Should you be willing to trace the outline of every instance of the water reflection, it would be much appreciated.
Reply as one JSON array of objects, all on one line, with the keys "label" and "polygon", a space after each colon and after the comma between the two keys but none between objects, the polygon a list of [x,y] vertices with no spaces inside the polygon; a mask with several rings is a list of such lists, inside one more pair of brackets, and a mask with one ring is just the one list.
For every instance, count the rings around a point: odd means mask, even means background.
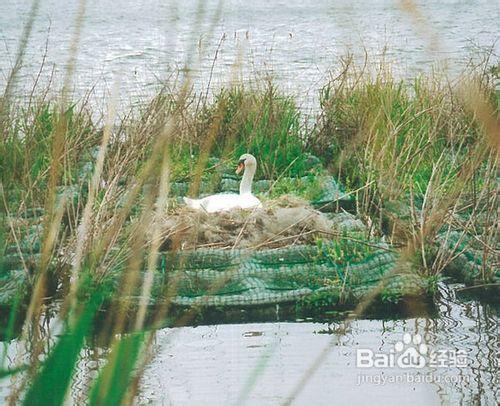
[{"label": "water reflection", "polygon": [[[441,285],[436,316],[394,320],[357,320],[345,330],[341,321],[327,323],[306,321],[298,322],[280,321],[280,313],[276,311],[276,321],[268,323],[206,325],[195,327],[165,328],[157,333],[154,346],[155,354],[142,379],[138,403],[170,404],[241,404],[244,399],[250,404],[281,404],[291,395],[312,363],[319,355],[324,354],[318,369],[311,375],[295,399],[297,404],[336,404],[370,402],[399,405],[420,403],[431,404],[494,404],[498,396],[499,308],[498,303],[489,303],[474,297],[455,297],[462,287],[458,285]],[[89,339],[76,369],[69,398],[77,404],[84,402],[92,381],[104,364],[108,349]],[[423,344],[426,348],[426,365],[419,369],[412,368],[386,367],[379,363],[376,368],[361,368],[356,365],[358,350],[368,350],[380,358],[401,355],[405,350],[420,351]],[[25,347],[18,338],[4,343],[2,351],[6,367],[28,363],[31,349]],[[56,340],[60,327],[52,307],[46,311],[39,330],[45,339],[44,353],[48,353]],[[0,379],[0,396],[5,400],[11,392],[13,385],[19,383],[19,377]],[[433,352],[439,355],[439,351],[446,351],[446,364],[432,363],[429,356]],[[449,357],[464,353],[465,365],[461,365]],[[405,342],[405,332],[410,337],[420,336],[422,341]]]},{"label": "water reflection", "polygon": [[[498,394],[498,307],[475,300],[463,301],[455,299],[454,288],[442,285],[438,316],[433,318],[422,317],[404,320],[356,320],[344,335],[338,333],[340,322],[328,324],[307,322],[297,323],[284,322],[260,324],[242,324],[187,327],[163,330],[158,333],[156,347],[157,355],[147,370],[142,383],[140,401],[164,404],[238,404],[243,397],[251,404],[281,404],[289,396],[311,363],[322,351],[333,343],[319,367],[296,398],[296,404],[337,404],[369,402],[389,404],[494,404]],[[430,352],[444,351],[448,358],[446,366],[428,365],[421,369],[379,368],[363,369],[356,367],[356,353],[358,349],[369,349],[378,354],[394,354],[397,341],[402,342],[405,333],[419,334]],[[466,353],[466,366],[454,365],[449,356]]]}]

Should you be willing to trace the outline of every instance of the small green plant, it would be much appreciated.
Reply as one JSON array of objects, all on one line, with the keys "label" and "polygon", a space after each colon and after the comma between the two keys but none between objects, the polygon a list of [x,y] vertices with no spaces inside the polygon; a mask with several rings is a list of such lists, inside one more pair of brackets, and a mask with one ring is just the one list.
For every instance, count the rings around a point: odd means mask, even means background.
[{"label": "small green plant", "polygon": [[312,173],[308,173],[306,176],[300,177],[284,177],[280,178],[274,183],[270,193],[270,198],[275,198],[287,194],[291,194],[302,198],[308,201],[313,201],[317,199],[321,196],[323,191],[321,185],[321,174],[316,172]]},{"label": "small green plant", "polygon": [[302,312],[321,313],[328,309],[333,307],[341,302],[341,296],[339,287],[334,283],[329,290],[327,289],[316,292],[300,300],[295,304],[297,312]]},{"label": "small green plant", "polygon": [[402,297],[400,292],[396,290],[392,289],[383,289],[380,294],[380,298],[383,303],[392,304],[397,304],[401,301]]},{"label": "small green plant", "polygon": [[322,239],[318,239],[317,242],[318,250],[324,254],[332,262],[336,264],[343,265],[356,262],[364,259],[369,256],[375,251],[376,243],[370,244],[364,243],[364,236],[359,233],[351,233],[343,232],[332,242],[325,243]]},{"label": "small green plant", "polygon": [[443,276],[439,274],[435,275],[431,275],[426,278],[427,286],[427,292],[429,296],[434,297],[439,291],[439,283],[443,280]]}]

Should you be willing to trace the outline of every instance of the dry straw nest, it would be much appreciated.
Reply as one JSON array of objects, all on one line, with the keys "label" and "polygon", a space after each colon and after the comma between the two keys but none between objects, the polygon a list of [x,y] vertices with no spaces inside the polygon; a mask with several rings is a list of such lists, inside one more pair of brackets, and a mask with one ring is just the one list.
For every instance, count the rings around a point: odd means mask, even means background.
[{"label": "dry straw nest", "polygon": [[264,208],[251,211],[239,210],[228,212],[210,214],[181,207],[162,219],[162,227],[163,249],[185,249],[208,248],[226,249],[235,248],[264,249],[283,247],[298,244],[314,244],[318,236],[331,236],[333,231],[338,230],[338,222],[321,212],[314,209],[306,201],[293,196],[284,195],[274,200],[269,200],[264,203]]}]

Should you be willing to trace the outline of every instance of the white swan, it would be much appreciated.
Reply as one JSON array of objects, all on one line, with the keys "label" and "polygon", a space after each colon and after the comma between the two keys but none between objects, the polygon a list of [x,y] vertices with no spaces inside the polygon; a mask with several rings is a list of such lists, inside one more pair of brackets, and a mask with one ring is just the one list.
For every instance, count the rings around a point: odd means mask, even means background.
[{"label": "white swan", "polygon": [[250,154],[244,154],[240,157],[236,172],[238,174],[244,169],[243,177],[239,189],[240,194],[228,193],[216,194],[200,199],[191,199],[184,196],[184,201],[188,207],[199,210],[203,210],[209,213],[221,212],[236,209],[249,209],[262,207],[262,203],[251,192],[252,183],[256,170],[257,163],[255,157]]}]

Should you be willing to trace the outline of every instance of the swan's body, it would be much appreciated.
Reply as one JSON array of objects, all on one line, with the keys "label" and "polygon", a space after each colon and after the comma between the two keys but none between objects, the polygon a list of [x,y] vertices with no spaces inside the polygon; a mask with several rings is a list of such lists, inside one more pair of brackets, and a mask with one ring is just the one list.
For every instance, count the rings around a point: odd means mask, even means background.
[{"label": "swan's body", "polygon": [[262,205],[258,198],[251,194],[242,195],[233,193],[225,193],[208,196],[201,199],[196,199],[184,198],[185,203],[189,207],[200,210],[204,210],[208,213],[212,213],[237,209],[250,209],[263,206]]},{"label": "swan's body", "polygon": [[191,208],[205,211],[209,213],[228,211],[236,209],[250,209],[262,207],[262,203],[252,194],[251,189],[252,183],[256,170],[256,158],[249,154],[243,154],[240,158],[236,173],[239,173],[244,167],[244,172],[242,180],[240,184],[240,194],[228,193],[216,194],[200,199],[192,199],[184,197],[185,204]]}]

